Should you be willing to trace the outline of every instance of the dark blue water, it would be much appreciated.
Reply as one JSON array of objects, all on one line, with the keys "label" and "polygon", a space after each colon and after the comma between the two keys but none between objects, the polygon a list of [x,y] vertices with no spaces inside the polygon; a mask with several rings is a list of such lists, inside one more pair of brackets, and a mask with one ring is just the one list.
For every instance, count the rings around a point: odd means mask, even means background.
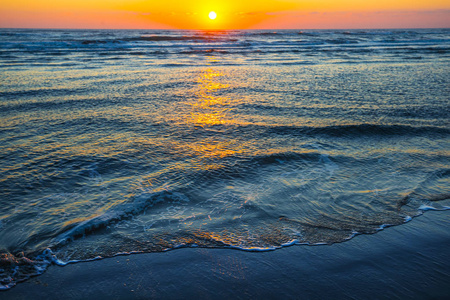
[{"label": "dark blue water", "polygon": [[134,252],[157,252],[183,247],[220,247],[259,251],[297,244],[330,244],[347,240],[359,234],[374,233],[387,226],[399,225],[430,209],[450,209],[450,100],[450,30],[252,31],[198,32],[193,31],[29,30],[1,29],[0,38],[0,289],[7,289],[32,275],[40,274],[52,263],[61,264]]}]

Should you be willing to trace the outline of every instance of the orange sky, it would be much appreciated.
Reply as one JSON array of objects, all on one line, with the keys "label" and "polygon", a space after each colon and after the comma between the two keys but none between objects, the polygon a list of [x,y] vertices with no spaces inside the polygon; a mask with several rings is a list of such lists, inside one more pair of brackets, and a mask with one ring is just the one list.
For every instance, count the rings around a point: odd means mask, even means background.
[{"label": "orange sky", "polygon": [[[286,0],[282,1],[274,0],[165,0],[161,1],[149,0],[70,0],[0,0],[0,27],[19,28],[125,28],[160,29],[165,28],[184,29],[268,29],[293,28],[297,29],[328,28],[412,28],[450,27],[450,0],[339,0]],[[208,18],[209,11],[215,11],[219,17],[213,21]]]}]

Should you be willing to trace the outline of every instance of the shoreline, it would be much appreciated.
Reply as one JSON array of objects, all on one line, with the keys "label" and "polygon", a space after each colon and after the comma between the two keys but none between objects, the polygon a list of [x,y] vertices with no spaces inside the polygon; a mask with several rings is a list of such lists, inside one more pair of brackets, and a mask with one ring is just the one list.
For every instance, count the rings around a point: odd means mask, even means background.
[{"label": "shoreline", "polygon": [[103,298],[134,299],[153,298],[176,299],[182,298],[219,299],[235,298],[244,299],[263,297],[267,299],[283,298],[322,299],[328,298],[383,299],[401,298],[406,299],[443,299],[450,294],[450,262],[447,257],[450,252],[450,224],[447,211],[429,211],[404,224],[387,228],[375,234],[358,236],[348,241],[331,245],[297,245],[266,252],[255,252],[225,249],[186,248],[159,253],[134,254],[60,266],[52,266],[43,274],[0,293],[2,299],[84,299]]}]

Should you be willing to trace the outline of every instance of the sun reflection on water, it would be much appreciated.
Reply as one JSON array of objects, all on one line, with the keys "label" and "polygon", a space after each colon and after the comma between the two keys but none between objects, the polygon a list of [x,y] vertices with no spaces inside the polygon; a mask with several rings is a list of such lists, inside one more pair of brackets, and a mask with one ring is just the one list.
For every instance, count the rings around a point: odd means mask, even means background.
[{"label": "sun reflection on water", "polygon": [[[239,99],[233,99],[227,96],[227,91],[232,88],[231,83],[227,82],[229,77],[224,71],[211,67],[207,67],[200,72],[195,80],[197,84],[194,93],[194,97],[185,103],[186,112],[184,122],[189,127],[194,126],[193,130],[194,134],[199,134],[196,138],[187,143],[185,141],[176,143],[175,147],[179,149],[186,154],[191,154],[196,162],[194,165],[203,169],[216,169],[222,167],[219,160],[228,156],[235,155],[244,151],[245,147],[236,140],[224,138],[226,136],[219,134],[225,127],[215,127],[219,125],[231,126],[240,124],[239,121],[234,119],[229,112],[235,104],[239,102]],[[218,134],[210,135],[202,135],[200,129],[213,130]],[[217,62],[219,59],[212,56],[207,59],[211,62]]]},{"label": "sun reflection on water", "polygon": [[200,73],[196,81],[198,84],[199,89],[195,94],[195,100],[188,103],[192,108],[190,115],[190,123],[203,127],[225,124],[232,124],[233,121],[227,114],[231,102],[229,98],[222,96],[222,92],[228,88],[229,88],[229,84],[225,84],[218,81],[217,79],[225,75],[221,72],[212,68],[208,68]]}]

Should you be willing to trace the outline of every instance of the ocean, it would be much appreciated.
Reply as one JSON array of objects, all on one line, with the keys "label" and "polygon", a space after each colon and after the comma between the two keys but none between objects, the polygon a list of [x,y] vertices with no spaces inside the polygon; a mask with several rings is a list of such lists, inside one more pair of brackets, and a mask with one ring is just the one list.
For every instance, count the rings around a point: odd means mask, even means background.
[{"label": "ocean", "polygon": [[238,31],[60,30],[0,29],[0,291],[41,273],[50,266],[93,260],[124,254],[158,252],[187,247],[228,248],[250,251],[267,251],[289,246],[321,245],[343,242],[361,234],[373,234],[388,226],[401,225],[428,210],[450,210],[450,29],[396,30],[245,30]]}]

